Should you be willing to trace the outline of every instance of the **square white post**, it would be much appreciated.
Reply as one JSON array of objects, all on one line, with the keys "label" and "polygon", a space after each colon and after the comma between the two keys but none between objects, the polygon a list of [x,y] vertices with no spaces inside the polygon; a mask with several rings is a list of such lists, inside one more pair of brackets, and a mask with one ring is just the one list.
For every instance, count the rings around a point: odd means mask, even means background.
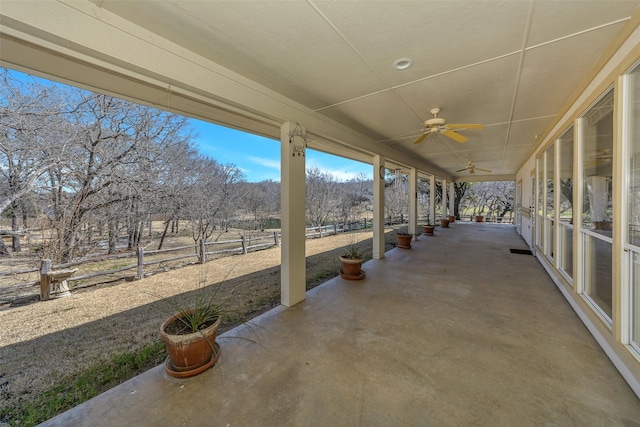
[{"label": "square white post", "polygon": [[411,168],[409,174],[409,189],[408,193],[409,199],[409,208],[408,229],[408,233],[414,236],[414,238],[417,238],[417,171],[415,168]]},{"label": "square white post", "polygon": [[384,258],[385,254],[384,216],[384,207],[385,195],[384,191],[385,177],[385,159],[379,155],[373,156],[373,175],[374,179],[373,186],[373,241],[372,256],[375,260]]},{"label": "square white post", "polygon": [[442,195],[442,218],[444,219],[448,219],[447,208],[447,181],[446,179],[442,179],[441,185]]},{"label": "square white post", "polygon": [[305,208],[306,192],[305,171],[306,131],[299,125],[290,122],[286,122],[281,125],[281,230],[282,234],[281,247],[281,304],[290,307],[304,300],[306,291],[305,225]]},{"label": "square white post", "polygon": [[431,175],[429,183],[430,194],[429,203],[429,213],[430,217],[429,218],[432,225],[436,223],[435,213],[436,207],[435,203],[436,185],[435,175]]},{"label": "square white post", "polygon": [[449,183],[449,214],[453,216],[454,214],[455,216],[455,205],[454,207],[455,201],[455,189],[454,182]]}]

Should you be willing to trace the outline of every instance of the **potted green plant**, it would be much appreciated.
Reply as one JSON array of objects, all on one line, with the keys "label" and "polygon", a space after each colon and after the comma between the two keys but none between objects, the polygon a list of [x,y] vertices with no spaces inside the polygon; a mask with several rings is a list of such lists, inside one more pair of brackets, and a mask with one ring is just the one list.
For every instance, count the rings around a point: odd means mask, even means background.
[{"label": "potted green plant", "polygon": [[223,308],[230,295],[221,298],[219,294],[221,288],[221,284],[205,286],[205,279],[200,279],[197,289],[191,292],[181,300],[174,298],[164,299],[158,302],[163,311],[171,315],[160,325],[160,333],[167,349],[168,355],[164,365],[165,371],[168,375],[179,378],[191,377],[205,371],[216,363],[220,355],[220,348],[216,340],[217,334],[223,315]]},{"label": "potted green plant", "polygon": [[340,256],[340,259],[342,267],[340,271],[340,276],[345,279],[350,280],[360,280],[365,277],[365,273],[361,268],[361,266],[364,261],[364,257],[360,250],[354,236],[350,236],[350,242],[345,253]]},{"label": "potted green plant", "polygon": [[478,222],[483,222],[484,217],[483,213],[485,212],[481,211],[479,213],[475,215],[475,221]]},{"label": "potted green plant", "polygon": [[398,248],[409,249],[411,248],[411,245],[412,235],[407,233],[407,232],[400,230],[396,233],[397,245]]}]

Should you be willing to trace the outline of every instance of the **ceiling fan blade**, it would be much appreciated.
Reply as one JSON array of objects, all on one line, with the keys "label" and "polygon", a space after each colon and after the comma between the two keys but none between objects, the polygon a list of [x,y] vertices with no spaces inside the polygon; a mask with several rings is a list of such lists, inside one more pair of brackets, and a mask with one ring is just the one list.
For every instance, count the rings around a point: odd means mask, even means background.
[{"label": "ceiling fan blade", "polygon": [[425,132],[414,141],[413,144],[418,144],[424,140],[430,133],[429,132]]},{"label": "ceiling fan blade", "polygon": [[489,170],[480,168],[476,168],[476,170],[484,172],[490,173],[493,171]]},{"label": "ceiling fan blade", "polygon": [[458,170],[455,172],[461,172],[467,170],[467,168],[463,168],[463,169]]},{"label": "ceiling fan blade", "polygon": [[463,143],[469,140],[468,139],[468,138],[454,131],[450,130],[447,130],[441,133],[459,143]]},{"label": "ceiling fan blade", "polygon": [[451,129],[482,129],[485,127],[481,124],[447,124],[447,126]]}]

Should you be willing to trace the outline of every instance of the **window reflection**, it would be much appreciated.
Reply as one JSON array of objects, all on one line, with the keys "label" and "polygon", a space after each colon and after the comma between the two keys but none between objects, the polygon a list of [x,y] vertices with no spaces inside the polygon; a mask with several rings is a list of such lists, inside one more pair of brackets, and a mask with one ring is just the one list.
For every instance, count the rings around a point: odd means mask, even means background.
[{"label": "window reflection", "polygon": [[613,147],[613,91],[610,91],[579,120],[583,131],[583,161],[582,165],[584,190],[583,205],[583,227],[592,229],[601,234],[611,236],[612,214],[612,169]]}]

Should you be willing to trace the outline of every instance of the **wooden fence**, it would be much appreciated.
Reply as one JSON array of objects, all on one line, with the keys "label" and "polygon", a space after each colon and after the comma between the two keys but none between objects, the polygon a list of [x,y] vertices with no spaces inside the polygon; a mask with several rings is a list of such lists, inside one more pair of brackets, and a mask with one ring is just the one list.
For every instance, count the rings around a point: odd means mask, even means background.
[{"label": "wooden fence", "polygon": [[[279,230],[268,234],[248,237],[242,236],[238,239],[208,242],[202,240],[197,244],[157,250],[148,250],[141,246],[134,251],[118,254],[84,258],[64,264],[52,265],[50,260],[42,260],[40,267],[0,272],[0,276],[17,276],[35,273],[39,273],[39,280],[6,285],[0,287],[0,304],[22,300],[30,300],[36,297],[35,287],[40,287],[39,296],[44,300],[48,294],[46,287],[50,282],[50,278],[58,272],[80,266],[111,261],[132,259],[130,263],[106,270],[94,271],[68,277],[68,282],[75,282],[74,290],[89,287],[99,284],[127,279],[140,279],[147,275],[166,270],[162,268],[154,270],[151,266],[168,265],[175,269],[176,261],[189,260],[181,265],[205,263],[218,257],[236,254],[246,254],[250,252],[280,245],[281,234]],[[306,239],[316,238],[371,227],[372,221],[365,219],[360,221],[356,221],[319,227],[310,227],[305,230]],[[112,276],[108,280],[96,281],[89,280],[106,276]],[[131,274],[119,274],[130,270],[136,270]],[[20,292],[24,293],[16,296]]]}]

